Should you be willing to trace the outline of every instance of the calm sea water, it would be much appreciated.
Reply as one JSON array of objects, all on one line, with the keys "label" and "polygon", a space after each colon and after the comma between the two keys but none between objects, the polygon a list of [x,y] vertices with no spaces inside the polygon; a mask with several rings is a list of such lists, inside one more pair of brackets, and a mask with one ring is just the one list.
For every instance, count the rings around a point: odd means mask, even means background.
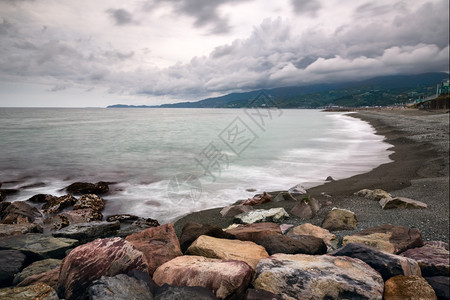
[{"label": "calm sea water", "polygon": [[377,135],[369,124],[341,113],[327,113],[316,110],[250,111],[231,109],[66,109],[0,108],[0,182],[4,182],[3,188],[17,188],[36,183],[43,183],[42,187],[22,188],[19,194],[9,197],[8,201],[25,200],[37,193],[63,194],[60,189],[76,181],[96,182],[101,180],[115,182],[111,187],[111,193],[103,197],[108,201],[104,215],[126,213],[155,218],[164,223],[196,210],[223,206],[254,195],[253,188],[257,192],[287,189],[297,184],[309,187],[322,183],[327,176],[340,179],[369,171],[381,164],[389,162],[390,145],[383,142],[383,137]]}]

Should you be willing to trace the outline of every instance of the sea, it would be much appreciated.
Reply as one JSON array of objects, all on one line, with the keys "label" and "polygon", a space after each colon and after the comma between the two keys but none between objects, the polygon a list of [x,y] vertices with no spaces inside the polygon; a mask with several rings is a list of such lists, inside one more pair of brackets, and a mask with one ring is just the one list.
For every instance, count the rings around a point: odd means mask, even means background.
[{"label": "sea", "polygon": [[324,112],[319,110],[262,108],[232,109],[154,108],[0,108],[0,180],[5,188],[20,189],[19,193],[8,196],[7,201],[24,201],[37,194],[65,195],[63,188],[74,182],[110,182],[110,192],[102,196],[107,202],[103,215],[128,214],[157,219],[161,224],[173,221],[191,212],[228,205],[266,191],[286,190],[299,184],[307,188],[323,184],[328,176],[338,180],[367,172],[382,164],[390,162],[390,147],[370,124],[343,112]]}]

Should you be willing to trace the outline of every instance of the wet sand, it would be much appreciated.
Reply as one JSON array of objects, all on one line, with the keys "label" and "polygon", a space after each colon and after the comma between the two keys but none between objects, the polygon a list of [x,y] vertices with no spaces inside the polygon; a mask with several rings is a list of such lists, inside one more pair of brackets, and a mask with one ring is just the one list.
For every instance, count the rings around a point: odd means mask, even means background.
[{"label": "wet sand", "polygon": [[[387,143],[391,144],[394,152],[390,157],[393,161],[382,165],[367,173],[358,175],[345,179],[331,182],[309,189],[307,193],[318,200],[323,204],[331,200],[331,205],[325,206],[320,210],[317,216],[310,220],[304,220],[294,217],[287,218],[284,223],[297,225],[308,222],[320,226],[322,220],[326,213],[334,207],[349,209],[356,214],[358,221],[357,231],[370,227],[388,223],[395,225],[418,228],[425,240],[438,240],[449,242],[449,113],[445,111],[428,111],[405,109],[382,109],[378,110],[360,110],[351,115],[368,122],[376,129],[377,134],[384,136]],[[428,209],[404,209],[382,210],[378,202],[352,195],[353,193],[364,188],[371,189],[379,188],[387,191],[394,196],[401,196],[424,202],[428,205]],[[175,225],[178,234],[186,222],[191,221],[215,224],[222,227],[226,227],[233,223],[233,218],[223,218],[220,214],[220,207],[190,214],[178,220]],[[294,200],[274,203],[268,203],[255,207],[265,209],[273,207],[284,207],[288,213],[295,204]],[[341,237],[354,231],[333,232]],[[325,179],[328,174],[323,174]]]}]

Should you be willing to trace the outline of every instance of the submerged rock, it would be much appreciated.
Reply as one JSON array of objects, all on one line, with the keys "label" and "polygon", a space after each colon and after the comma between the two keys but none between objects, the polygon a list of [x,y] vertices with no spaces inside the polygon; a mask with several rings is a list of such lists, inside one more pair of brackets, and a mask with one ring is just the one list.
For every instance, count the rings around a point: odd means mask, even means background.
[{"label": "submerged rock", "polygon": [[219,299],[231,298],[241,299],[245,296],[245,292],[251,280],[253,273],[253,269],[246,263],[242,261],[214,259],[197,256],[186,255],[178,257],[160,266],[155,272],[153,278],[158,285],[162,285],[166,283],[175,286],[198,286],[203,287],[213,292]]},{"label": "submerged rock", "polygon": [[262,289],[272,293],[282,295],[283,299],[298,299],[300,294],[302,299],[382,299],[383,293],[383,280],[380,274],[361,261],[357,259],[346,257],[334,257],[326,255],[319,256],[315,256],[300,254],[293,255],[283,254],[276,254],[260,261],[257,267],[257,272],[253,284],[256,289]]},{"label": "submerged rock", "polygon": [[77,182],[73,183],[65,188],[64,188],[68,193],[76,195],[93,194],[95,194],[100,195],[109,192],[109,184],[106,182],[101,181],[97,183],[96,184],[83,182]]}]

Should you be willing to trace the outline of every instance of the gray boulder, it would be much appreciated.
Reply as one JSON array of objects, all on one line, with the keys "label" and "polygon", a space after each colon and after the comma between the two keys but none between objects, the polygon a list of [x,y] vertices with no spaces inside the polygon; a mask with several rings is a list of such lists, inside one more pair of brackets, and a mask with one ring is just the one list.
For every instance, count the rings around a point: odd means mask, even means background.
[{"label": "gray boulder", "polygon": [[88,292],[90,300],[126,300],[130,299],[137,300],[152,300],[153,296],[147,284],[143,281],[124,274],[119,274],[112,277],[107,277],[103,276],[99,279],[94,281],[89,288]]}]

